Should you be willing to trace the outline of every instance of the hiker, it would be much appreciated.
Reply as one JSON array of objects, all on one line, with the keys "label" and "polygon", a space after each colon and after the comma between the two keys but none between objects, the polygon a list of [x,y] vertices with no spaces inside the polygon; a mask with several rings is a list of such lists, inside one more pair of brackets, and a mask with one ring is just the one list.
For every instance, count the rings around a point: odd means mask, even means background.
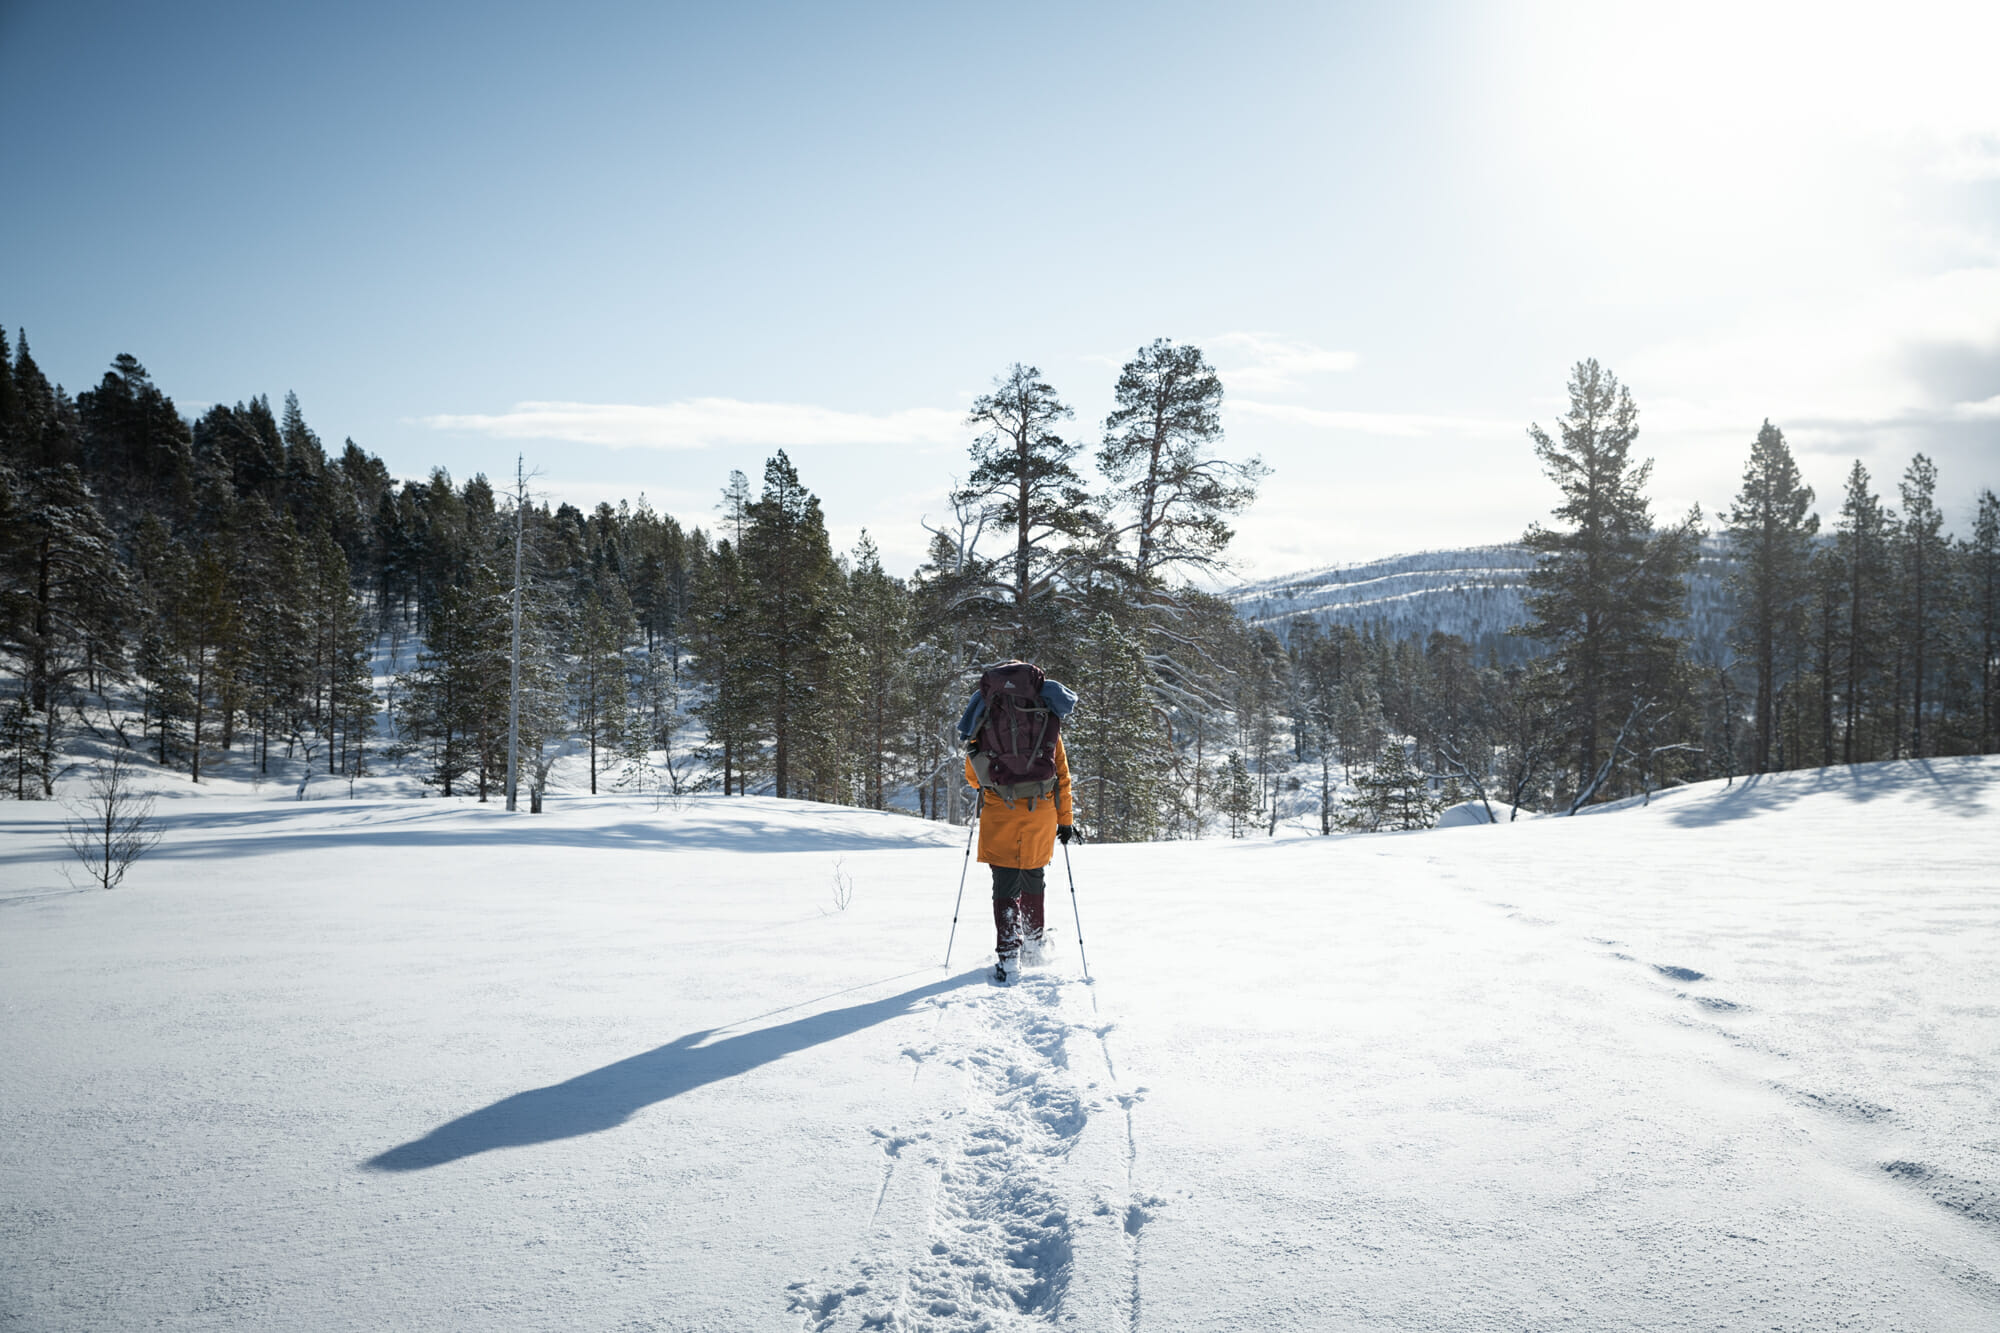
[{"label": "hiker", "polygon": [[986,670],[958,726],[967,745],[966,780],[981,790],[978,860],[992,868],[997,961],[994,980],[1006,982],[1016,975],[1022,962],[1039,964],[1044,957],[1045,871],[1058,841],[1068,844],[1075,836],[1070,770],[1060,732],[1062,719],[1075,707],[1076,695],[1031,664],[1016,660]]}]

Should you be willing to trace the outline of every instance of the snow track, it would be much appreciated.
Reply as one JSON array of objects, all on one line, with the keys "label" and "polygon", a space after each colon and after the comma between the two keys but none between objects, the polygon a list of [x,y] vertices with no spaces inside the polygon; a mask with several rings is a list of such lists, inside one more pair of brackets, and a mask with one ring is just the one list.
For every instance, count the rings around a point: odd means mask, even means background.
[{"label": "snow track", "polygon": [[842,1272],[791,1286],[791,1305],[812,1333],[878,1329],[918,1333],[960,1333],[1043,1328],[1138,1329],[1137,1247],[1140,1229],[1160,1200],[1131,1193],[1137,1143],[1131,1114],[1143,1091],[1120,1090],[1110,1065],[1107,1025],[1082,1020],[1082,984],[1033,973],[1013,987],[935,997],[940,1012],[936,1046],[904,1052],[917,1063],[913,1089],[934,1064],[956,1071],[956,1086],[926,1109],[912,1108],[924,1123],[908,1129],[872,1130],[887,1157],[864,1251]]}]

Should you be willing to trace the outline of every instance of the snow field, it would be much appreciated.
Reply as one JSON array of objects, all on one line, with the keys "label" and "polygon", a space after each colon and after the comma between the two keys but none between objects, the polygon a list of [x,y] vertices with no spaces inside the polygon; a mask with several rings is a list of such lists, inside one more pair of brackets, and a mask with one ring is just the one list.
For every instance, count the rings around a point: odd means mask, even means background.
[{"label": "snow field", "polygon": [[[168,837],[114,894],[63,892],[52,807],[0,808],[0,1328],[1038,1329],[1967,1329],[2000,1327],[2000,931],[2000,762],[1875,765],[1670,791],[1643,809],[1415,834],[1074,849],[1093,985],[1080,980],[1061,854],[1051,876],[1059,955],[1010,989],[986,983],[987,884],[973,867],[951,973],[938,966],[963,856],[963,832],[884,815],[756,799],[561,799],[539,820],[438,799],[294,802],[192,795],[161,804]],[[849,910],[833,905],[836,869],[856,885]]]}]

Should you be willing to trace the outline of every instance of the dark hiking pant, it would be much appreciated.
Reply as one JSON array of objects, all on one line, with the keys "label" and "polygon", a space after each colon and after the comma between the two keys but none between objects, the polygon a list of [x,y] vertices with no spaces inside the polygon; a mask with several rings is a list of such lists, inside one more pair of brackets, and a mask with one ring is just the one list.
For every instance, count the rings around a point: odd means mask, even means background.
[{"label": "dark hiking pant", "polygon": [[996,953],[1009,957],[1018,955],[1024,937],[1037,943],[1043,938],[1045,877],[1043,868],[1024,869],[992,865]]}]

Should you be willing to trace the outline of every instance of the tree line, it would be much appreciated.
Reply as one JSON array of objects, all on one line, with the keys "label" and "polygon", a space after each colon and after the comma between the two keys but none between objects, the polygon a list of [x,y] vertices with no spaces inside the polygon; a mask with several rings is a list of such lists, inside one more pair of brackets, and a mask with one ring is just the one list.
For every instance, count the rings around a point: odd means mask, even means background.
[{"label": "tree line", "polygon": [[[819,501],[782,449],[757,478],[731,473],[707,530],[638,504],[554,507],[481,476],[400,481],[351,440],[329,452],[290,395],[278,410],[260,396],[184,418],[133,357],[119,356],[96,387],[70,398],[0,334],[0,659],[14,686],[0,702],[0,778],[16,798],[51,794],[71,732],[97,730],[198,781],[215,755],[240,752],[262,770],[275,754],[350,778],[392,762],[444,793],[488,799],[503,787],[515,676],[522,787],[536,810],[566,755],[583,787],[769,794],[963,818],[954,718],[980,667],[1014,655],[1037,661],[1084,696],[1066,731],[1085,831],[1121,841],[1271,830],[1281,816],[1316,817],[1322,831],[1423,826],[1446,801],[1478,797],[1490,808],[1569,809],[1700,777],[1905,755],[1989,752],[1996,747],[1996,505],[1987,492],[1969,539],[1945,533],[1929,462],[1916,459],[1889,507],[1857,463],[1834,531],[1821,533],[1780,431],[1766,425],[1727,521],[1738,607],[1727,661],[1690,649],[1685,588],[1703,518],[1653,519],[1631,395],[1593,361],[1576,367],[1567,416],[1532,440],[1560,496],[1551,524],[1534,528],[1528,663],[1503,667],[1452,635],[1412,639],[1298,621],[1281,634],[1249,627],[1193,580],[1215,574],[1266,469],[1223,452],[1221,381],[1198,348],[1157,339],[1121,368],[1108,418],[1087,429],[1035,366],[1010,365],[971,407],[966,467],[912,577],[890,575],[866,533],[851,552],[833,550]],[[518,654],[511,621],[518,558],[522,612]]]},{"label": "tree line", "polygon": [[[1321,764],[1320,820],[1330,832],[1340,815],[1334,766],[1392,749],[1374,768],[1427,776],[1440,799],[1478,798],[1497,819],[1521,809],[1566,812],[1688,781],[1896,758],[2000,752],[2000,502],[1990,488],[1979,493],[1971,531],[1961,539],[1946,531],[1933,463],[1920,453],[1907,465],[1890,504],[1859,460],[1848,472],[1835,519],[1825,532],[1781,429],[1766,420],[1750,445],[1740,490],[1721,517],[1733,604],[1726,643],[1713,649],[1689,631],[1688,579],[1706,534],[1702,511],[1658,521],[1647,494],[1651,464],[1634,456],[1639,412],[1628,390],[1594,360],[1576,365],[1568,386],[1569,408],[1553,432],[1531,426],[1531,440],[1558,497],[1550,524],[1532,526],[1523,539],[1538,558],[1529,578],[1528,621],[1513,631],[1535,651],[1524,665],[1475,661],[1464,642],[1446,634],[1393,642],[1300,621],[1288,638],[1285,714],[1293,720],[1293,756]],[[1374,773],[1354,777],[1346,816],[1370,827],[1415,827],[1432,814],[1408,776],[1398,785]]]}]

